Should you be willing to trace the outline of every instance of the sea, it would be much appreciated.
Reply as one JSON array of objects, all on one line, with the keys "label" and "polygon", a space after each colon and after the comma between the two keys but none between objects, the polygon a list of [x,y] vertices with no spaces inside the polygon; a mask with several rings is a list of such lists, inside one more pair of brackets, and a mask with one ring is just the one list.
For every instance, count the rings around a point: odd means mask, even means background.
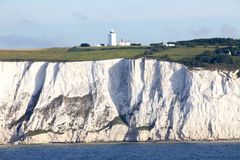
[{"label": "sea", "polygon": [[63,144],[41,145],[24,145],[4,146],[0,146],[0,160],[240,160],[240,142],[196,142],[179,143],[165,142],[163,143],[118,143],[96,144]]}]

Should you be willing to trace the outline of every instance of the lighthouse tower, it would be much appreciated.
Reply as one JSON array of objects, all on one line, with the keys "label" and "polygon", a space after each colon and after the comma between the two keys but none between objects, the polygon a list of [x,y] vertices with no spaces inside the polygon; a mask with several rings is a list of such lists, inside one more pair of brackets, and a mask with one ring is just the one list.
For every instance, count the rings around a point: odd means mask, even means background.
[{"label": "lighthouse tower", "polygon": [[117,39],[115,31],[112,29],[111,29],[109,34],[108,35],[108,46],[117,46]]}]

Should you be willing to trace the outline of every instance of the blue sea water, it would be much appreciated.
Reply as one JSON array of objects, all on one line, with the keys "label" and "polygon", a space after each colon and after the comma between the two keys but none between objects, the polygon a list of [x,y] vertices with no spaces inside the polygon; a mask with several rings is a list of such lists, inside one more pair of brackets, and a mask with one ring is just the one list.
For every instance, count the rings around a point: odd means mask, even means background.
[{"label": "blue sea water", "polygon": [[9,146],[0,146],[0,160],[240,160],[240,143],[218,142],[216,143],[133,143],[99,144],[77,144],[55,145],[31,145]]}]

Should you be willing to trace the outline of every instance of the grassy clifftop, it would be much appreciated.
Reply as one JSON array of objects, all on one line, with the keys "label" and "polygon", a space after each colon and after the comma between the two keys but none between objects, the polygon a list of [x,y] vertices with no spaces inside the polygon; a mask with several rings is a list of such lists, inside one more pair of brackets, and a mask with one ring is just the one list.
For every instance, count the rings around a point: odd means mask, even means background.
[{"label": "grassy clifftop", "polygon": [[138,47],[92,47],[68,48],[53,48],[45,49],[23,50],[0,50],[0,61],[45,61],[56,62],[79,61],[90,61],[112,59],[121,58],[132,59],[144,57],[149,58],[162,60],[181,63],[187,66],[192,67],[204,67],[210,69],[220,68],[221,69],[232,69],[230,70],[240,69],[240,56],[232,56],[224,54],[217,54],[215,53],[217,46],[196,46],[192,47],[180,46],[172,48],[168,47],[153,48],[148,46],[140,46]]},{"label": "grassy clifftop", "polygon": [[25,60],[32,61],[82,61],[103,60],[107,59],[124,58],[132,58],[139,55],[143,55],[144,51],[144,48],[115,48],[103,50],[99,48],[100,49],[91,47],[87,48],[84,48],[84,50],[76,51],[69,51],[68,52],[69,48],[52,48],[46,49],[24,50],[0,50],[0,60],[3,61],[27,61]]},{"label": "grassy clifftop", "polygon": [[[81,48],[75,51],[69,51],[69,48],[51,48],[47,49],[21,50],[0,50],[0,61],[27,61],[25,60],[32,61],[82,61],[103,60],[108,59],[125,58],[129,59],[134,58],[143,57],[145,52],[148,47],[141,46],[143,47],[109,47],[97,48],[93,47],[85,48]],[[170,58],[174,60],[178,60],[186,58],[200,54],[206,51],[213,51],[215,47],[204,47],[200,46],[198,47],[191,47],[171,48],[167,48],[161,51],[156,51],[149,55],[148,56],[152,58],[156,58],[161,57],[166,55]]]}]

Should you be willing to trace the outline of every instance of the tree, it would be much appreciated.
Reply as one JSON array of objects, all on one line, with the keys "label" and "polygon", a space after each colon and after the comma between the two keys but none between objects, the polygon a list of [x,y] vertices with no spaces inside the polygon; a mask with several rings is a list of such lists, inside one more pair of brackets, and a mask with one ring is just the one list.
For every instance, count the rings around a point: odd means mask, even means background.
[{"label": "tree", "polygon": [[79,46],[82,47],[92,47],[87,43],[83,43]]}]

